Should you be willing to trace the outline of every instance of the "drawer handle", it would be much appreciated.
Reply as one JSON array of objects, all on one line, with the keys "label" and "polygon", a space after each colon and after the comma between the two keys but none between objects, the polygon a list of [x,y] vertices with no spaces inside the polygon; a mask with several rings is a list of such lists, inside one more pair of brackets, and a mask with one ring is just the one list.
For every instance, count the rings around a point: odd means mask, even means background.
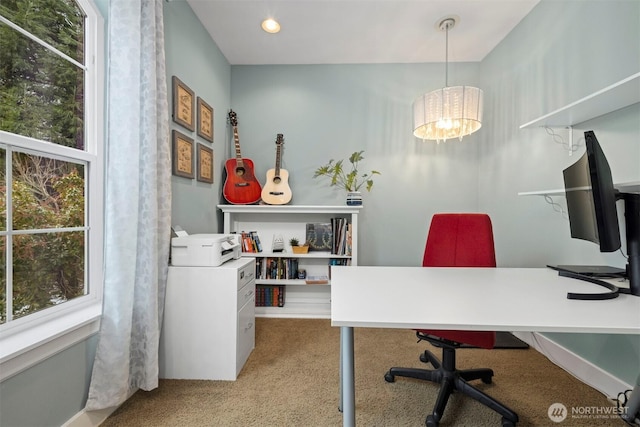
[{"label": "drawer handle", "polygon": [[245,298],[252,296],[254,293],[254,291],[253,290],[249,290],[246,294],[245,292]]},{"label": "drawer handle", "polygon": [[248,331],[253,328],[253,324],[254,326],[253,322],[249,322],[251,323],[248,323],[247,328],[246,326],[244,330],[245,332]]}]

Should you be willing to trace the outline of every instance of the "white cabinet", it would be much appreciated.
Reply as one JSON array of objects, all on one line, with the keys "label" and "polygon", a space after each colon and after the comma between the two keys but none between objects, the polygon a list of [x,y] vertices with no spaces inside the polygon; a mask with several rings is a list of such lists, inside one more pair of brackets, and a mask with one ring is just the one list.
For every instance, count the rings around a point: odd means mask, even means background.
[{"label": "white cabinet", "polygon": [[[330,264],[357,265],[358,245],[358,214],[362,206],[245,205],[217,205],[224,214],[224,234],[256,231],[262,244],[263,252],[243,253],[243,257],[255,258],[258,265],[265,260],[282,260],[285,264],[287,259],[296,259],[298,269],[304,269],[309,277],[330,276]],[[284,303],[283,307],[265,306],[256,307],[256,316],[265,317],[317,318],[330,318],[331,309],[330,300],[330,282],[319,284],[309,284],[303,279],[269,279],[256,277],[257,287],[280,287],[284,292]],[[306,254],[294,254],[288,242],[294,236],[302,242],[306,239],[306,225],[313,223],[330,223],[332,218],[345,218],[350,225],[351,233],[351,250],[349,255],[337,255],[327,251],[310,251]],[[271,252],[274,236],[280,237],[284,240],[285,252]]]},{"label": "white cabinet", "polygon": [[254,260],[249,257],[227,262],[217,267],[186,267],[170,266],[169,270],[159,359],[161,378],[186,379],[235,380],[255,346],[255,271]]}]

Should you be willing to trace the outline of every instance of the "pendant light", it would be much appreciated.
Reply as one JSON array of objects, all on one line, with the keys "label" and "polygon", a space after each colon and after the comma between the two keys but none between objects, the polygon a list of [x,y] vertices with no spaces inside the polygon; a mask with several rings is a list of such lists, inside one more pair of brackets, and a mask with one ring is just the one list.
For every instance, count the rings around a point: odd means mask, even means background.
[{"label": "pendant light", "polygon": [[414,136],[426,140],[444,141],[454,138],[460,138],[476,131],[481,128],[483,92],[478,88],[470,86],[448,86],[448,33],[456,24],[458,18],[449,16],[444,18],[436,24],[439,29],[445,32],[446,38],[445,77],[445,87],[425,94],[416,99],[413,105],[414,125]]}]

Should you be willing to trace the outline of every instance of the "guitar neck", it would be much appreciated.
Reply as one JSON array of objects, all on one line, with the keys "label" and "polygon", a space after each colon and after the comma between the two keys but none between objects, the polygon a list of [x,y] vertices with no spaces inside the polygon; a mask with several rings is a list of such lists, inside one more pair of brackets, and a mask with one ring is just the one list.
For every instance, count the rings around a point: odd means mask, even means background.
[{"label": "guitar neck", "polygon": [[236,159],[237,167],[243,167],[243,160],[241,154],[239,139],[238,131],[237,126],[233,126],[234,140],[235,145]]},{"label": "guitar neck", "polygon": [[278,177],[280,176],[281,162],[282,156],[282,152],[281,150],[284,143],[283,134],[277,134],[276,143],[276,153],[275,172],[275,176]]},{"label": "guitar neck", "polygon": [[280,175],[281,161],[281,144],[277,144],[276,155],[275,172],[275,176],[279,176]]}]

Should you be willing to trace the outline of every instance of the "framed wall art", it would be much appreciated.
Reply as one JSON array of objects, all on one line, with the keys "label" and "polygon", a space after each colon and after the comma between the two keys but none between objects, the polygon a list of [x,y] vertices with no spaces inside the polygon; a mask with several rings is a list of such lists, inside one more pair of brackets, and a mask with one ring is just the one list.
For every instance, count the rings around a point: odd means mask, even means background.
[{"label": "framed wall art", "polygon": [[172,76],[173,94],[173,121],[193,132],[195,128],[194,100],[195,102],[194,92],[176,76]]},{"label": "framed wall art", "polygon": [[192,179],[194,178],[194,170],[193,166],[194,154],[194,140],[178,131],[174,130],[172,132],[172,172],[174,175]]},{"label": "framed wall art", "polygon": [[197,96],[197,134],[201,137],[208,141],[213,143],[214,138],[213,134],[214,126],[213,128],[214,120],[213,122],[214,111],[212,107],[208,104],[201,98]]},{"label": "framed wall art", "polygon": [[197,180],[203,182],[209,183],[213,183],[214,155],[212,149],[202,144],[198,144],[197,163]]}]

